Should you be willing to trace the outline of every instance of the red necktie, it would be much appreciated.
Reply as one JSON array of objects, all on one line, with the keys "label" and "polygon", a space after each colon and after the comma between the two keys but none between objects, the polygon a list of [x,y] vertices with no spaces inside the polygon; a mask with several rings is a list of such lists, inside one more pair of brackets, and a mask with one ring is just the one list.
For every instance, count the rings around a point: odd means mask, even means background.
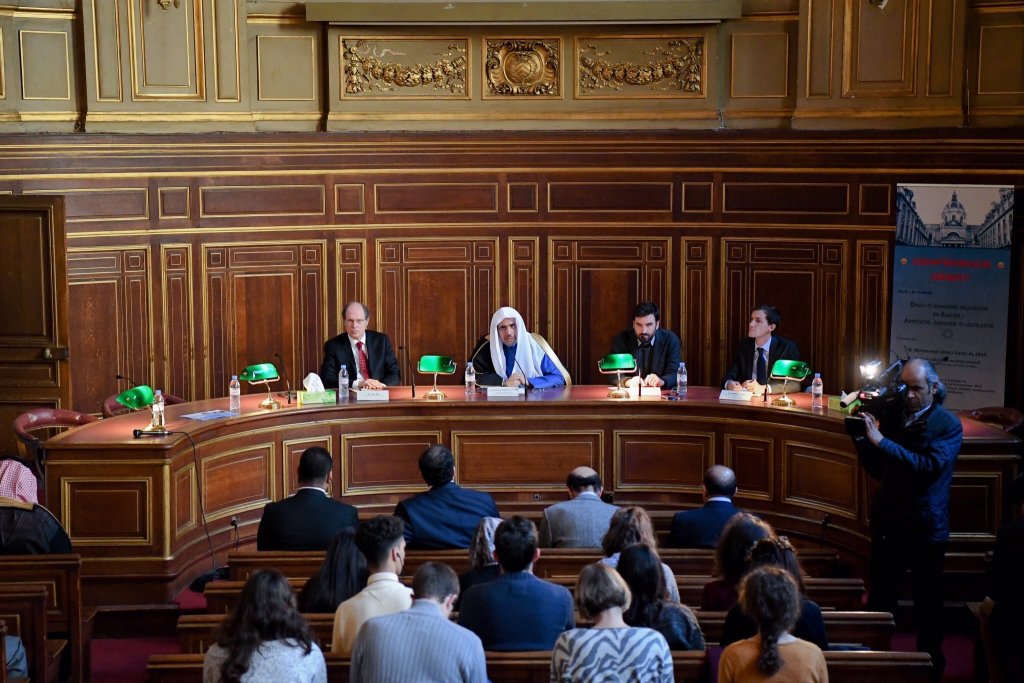
[{"label": "red necktie", "polygon": [[357,342],[359,371],[364,380],[372,378],[369,372],[368,358],[365,352],[365,346],[363,341]]}]

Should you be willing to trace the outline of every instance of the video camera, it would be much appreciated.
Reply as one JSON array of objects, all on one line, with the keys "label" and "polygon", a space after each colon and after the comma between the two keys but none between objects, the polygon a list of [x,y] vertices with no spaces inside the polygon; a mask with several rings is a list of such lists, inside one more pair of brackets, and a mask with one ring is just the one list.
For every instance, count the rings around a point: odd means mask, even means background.
[{"label": "video camera", "polygon": [[[857,396],[860,403],[856,413],[866,412],[875,417],[881,424],[897,418],[902,412],[902,402],[907,388],[906,383],[900,379],[906,360],[898,359],[880,374],[881,364],[879,360],[861,367],[861,374],[870,381],[860,389]],[[865,426],[862,418],[855,416],[845,418],[845,426],[847,433],[854,437],[865,435]]]}]

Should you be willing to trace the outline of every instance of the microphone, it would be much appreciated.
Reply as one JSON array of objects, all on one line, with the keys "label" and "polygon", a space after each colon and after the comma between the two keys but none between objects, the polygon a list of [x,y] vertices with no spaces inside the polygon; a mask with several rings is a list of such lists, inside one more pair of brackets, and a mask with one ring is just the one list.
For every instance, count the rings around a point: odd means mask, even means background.
[{"label": "microphone", "polygon": [[130,378],[120,373],[115,374],[115,379],[120,381],[121,380],[128,381],[132,386],[137,386],[136,382]]},{"label": "microphone", "polygon": [[286,397],[289,405],[291,404],[293,396],[292,395],[293,393],[290,388],[290,383],[287,372],[286,366],[280,354],[275,351],[274,355],[278,360],[282,370],[282,374],[286,384]]},{"label": "microphone", "polygon": [[161,437],[166,436],[173,432],[159,431],[149,431],[141,429],[133,429],[133,437],[137,439],[145,437]]},{"label": "microphone", "polygon": [[470,363],[474,362],[484,348],[486,348],[490,345],[485,341],[479,345],[471,356],[469,361]]},{"label": "microphone", "polygon": [[[415,398],[416,394],[415,375],[415,370],[411,370],[410,374],[411,388],[411,398]],[[409,362],[409,355],[406,346],[400,345],[398,350],[402,351],[405,356],[406,361]],[[411,362],[410,367],[411,369]]]},{"label": "microphone", "polygon": [[532,387],[530,383],[529,379],[518,360],[518,358],[514,358],[515,365],[522,373],[525,381],[524,388],[524,395],[528,395]]}]

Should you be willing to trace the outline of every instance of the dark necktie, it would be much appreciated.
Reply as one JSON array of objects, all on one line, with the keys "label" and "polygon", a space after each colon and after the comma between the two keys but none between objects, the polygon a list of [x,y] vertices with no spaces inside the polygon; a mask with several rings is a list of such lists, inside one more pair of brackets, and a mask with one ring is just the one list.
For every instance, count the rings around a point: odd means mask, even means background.
[{"label": "dark necktie", "polygon": [[764,349],[760,346],[758,349],[758,356],[756,368],[756,379],[758,383],[763,385],[767,383],[767,364]]},{"label": "dark necktie", "polygon": [[645,377],[650,374],[651,360],[652,346],[649,341],[643,341],[640,346],[640,359],[639,368],[641,377]]},{"label": "dark necktie", "polygon": [[364,380],[372,378],[369,372],[368,359],[365,350],[365,346],[363,341],[357,342],[359,371]]}]

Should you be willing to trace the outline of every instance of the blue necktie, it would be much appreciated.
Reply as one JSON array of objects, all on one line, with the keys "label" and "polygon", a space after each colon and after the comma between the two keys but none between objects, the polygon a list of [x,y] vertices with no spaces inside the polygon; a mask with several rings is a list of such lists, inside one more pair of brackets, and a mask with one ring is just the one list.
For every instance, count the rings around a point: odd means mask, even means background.
[{"label": "blue necktie", "polygon": [[767,383],[767,366],[764,349],[760,346],[758,349],[758,356],[756,370],[756,378],[758,383],[763,385]]}]

